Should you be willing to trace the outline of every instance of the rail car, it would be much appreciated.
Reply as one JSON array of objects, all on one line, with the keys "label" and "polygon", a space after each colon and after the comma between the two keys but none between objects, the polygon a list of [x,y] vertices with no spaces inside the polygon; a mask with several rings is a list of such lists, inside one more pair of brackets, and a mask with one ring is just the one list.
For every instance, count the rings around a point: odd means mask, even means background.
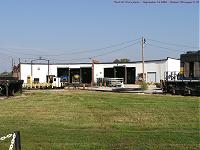
[{"label": "rail car", "polygon": [[11,96],[18,92],[22,92],[22,88],[23,80],[18,80],[18,78],[13,77],[9,77],[4,76],[0,77],[0,96]]},{"label": "rail car", "polygon": [[200,50],[198,51],[189,51],[185,54],[181,54],[180,57],[180,63],[181,61],[180,68],[180,72],[165,72],[165,79],[162,83],[163,92],[166,93],[168,93],[180,95],[189,95],[200,96]]}]

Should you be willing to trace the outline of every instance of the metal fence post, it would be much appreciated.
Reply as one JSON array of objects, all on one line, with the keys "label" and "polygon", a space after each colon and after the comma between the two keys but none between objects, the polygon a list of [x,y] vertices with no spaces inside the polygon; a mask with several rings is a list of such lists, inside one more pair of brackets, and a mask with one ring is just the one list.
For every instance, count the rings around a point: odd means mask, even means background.
[{"label": "metal fence post", "polygon": [[21,150],[21,144],[20,135],[20,131],[15,131],[16,136],[15,141],[15,150]]}]

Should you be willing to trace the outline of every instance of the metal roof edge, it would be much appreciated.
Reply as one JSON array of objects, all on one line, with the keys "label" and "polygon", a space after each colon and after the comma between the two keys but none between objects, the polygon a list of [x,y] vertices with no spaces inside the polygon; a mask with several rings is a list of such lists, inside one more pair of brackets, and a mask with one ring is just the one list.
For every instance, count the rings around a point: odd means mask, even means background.
[{"label": "metal roof edge", "polygon": [[[124,62],[115,62],[117,63],[111,62],[106,62],[96,63],[99,64],[125,64],[138,63],[142,63],[141,59],[140,61],[136,61]],[[51,63],[48,65],[92,65],[92,63]],[[143,61],[147,63],[153,62],[157,62],[166,61],[170,58],[170,59],[181,60],[179,59],[170,57],[166,57],[168,58],[162,59],[149,60]],[[32,64],[36,65],[34,64],[41,65],[47,65],[47,63],[32,63]],[[25,64],[30,65],[31,63],[19,63],[21,64]]]}]

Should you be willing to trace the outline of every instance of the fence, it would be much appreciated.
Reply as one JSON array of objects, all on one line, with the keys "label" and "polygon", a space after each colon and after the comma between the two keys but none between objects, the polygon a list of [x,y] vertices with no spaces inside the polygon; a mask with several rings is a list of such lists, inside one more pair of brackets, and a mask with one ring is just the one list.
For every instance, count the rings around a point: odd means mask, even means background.
[{"label": "fence", "polygon": [[32,89],[41,89],[52,88],[53,87],[52,83],[31,83],[33,84],[24,83],[23,86],[23,88]]},{"label": "fence", "polygon": [[179,72],[175,71],[166,71],[168,72],[164,72],[164,74],[165,80],[170,81],[174,81],[179,80],[181,76],[180,76]]},{"label": "fence", "polygon": [[97,78],[97,85],[100,86],[103,84],[104,85],[111,87],[122,86],[123,84],[123,78]]},{"label": "fence", "polygon": [[0,137],[0,142],[10,138],[12,138],[10,144],[10,145],[8,150],[13,150],[13,149],[15,145],[15,150],[21,150],[21,146],[20,133],[19,131],[15,131],[14,133],[9,134],[5,136]]}]

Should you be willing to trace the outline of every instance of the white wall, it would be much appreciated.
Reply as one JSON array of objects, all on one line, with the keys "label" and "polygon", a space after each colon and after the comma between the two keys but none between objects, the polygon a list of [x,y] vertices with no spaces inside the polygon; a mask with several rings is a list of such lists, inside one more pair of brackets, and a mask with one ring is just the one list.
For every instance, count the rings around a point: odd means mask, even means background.
[{"label": "white wall", "polygon": [[[164,72],[167,71],[180,71],[180,60],[172,59],[173,58],[169,58],[165,60],[153,61],[149,61],[145,62],[144,67],[144,71],[147,75],[148,72],[156,72],[156,82],[160,82],[160,80],[164,79]],[[97,80],[95,79],[99,78],[103,78],[104,76],[104,68],[113,68],[114,66],[118,66],[135,67],[136,69],[136,79],[139,73],[142,73],[142,63],[140,62],[134,62],[132,63],[122,63],[118,64],[116,63],[98,64],[94,64],[94,77],[95,83]],[[46,64],[33,64],[32,66],[33,74],[32,79],[37,78],[39,78],[39,81],[42,82],[46,82],[46,75],[48,75],[48,65]],[[52,64],[54,65],[49,65],[49,75],[53,75],[57,76],[57,68],[73,68],[88,67],[92,67],[92,64],[68,64],[64,65],[62,64],[56,65],[58,64]],[[20,64],[21,70],[21,79],[24,80],[24,83],[27,83],[27,76],[30,75],[31,75],[31,64]]]},{"label": "white wall", "polygon": [[[39,82],[46,82],[46,75],[48,75],[48,65],[36,64],[38,65],[32,65],[32,79],[37,78],[39,78]],[[27,83],[27,77],[31,75],[31,65],[29,64],[22,64],[20,65],[21,75],[21,79],[24,80],[24,83]],[[49,72],[50,76],[52,74],[57,74],[57,70],[55,70],[54,66],[51,66],[50,64],[49,68]]]},{"label": "white wall", "polygon": [[32,79],[37,78],[39,78],[39,82],[46,82],[46,75],[48,75],[48,66],[46,65],[32,65]]},{"label": "white wall", "polygon": [[168,59],[167,64],[168,62],[168,67],[167,71],[173,71],[180,72],[180,60],[169,58]]},{"label": "white wall", "polygon": [[[124,63],[116,64],[118,63],[106,64],[95,64],[94,67],[94,75],[95,83],[97,78],[103,78],[104,76],[104,68],[113,68],[114,66],[118,66],[135,67],[136,69],[136,79],[138,75],[138,74],[143,72],[142,69],[142,64],[141,62],[137,62],[135,63]],[[156,82],[160,82],[161,79],[164,79],[164,72],[167,71],[167,62],[166,60],[163,60],[159,61],[155,61],[145,62],[144,67],[144,71],[147,75],[148,72],[156,72]]]},{"label": "white wall", "polygon": [[20,79],[25,81],[23,82],[26,83],[27,83],[27,79],[28,75],[31,75],[31,68],[29,64],[22,64],[24,65],[20,64]]},{"label": "white wall", "polygon": [[94,64],[94,82],[97,82],[97,78],[103,78],[104,76],[104,66],[101,64]]},{"label": "white wall", "polygon": [[[39,82],[46,82],[46,77],[48,74],[48,65],[46,64],[33,64],[32,67],[32,79],[37,78],[39,78]],[[93,65],[89,64],[70,64],[68,65],[49,65],[49,75],[53,75],[57,76],[57,68],[75,68],[86,67],[90,67]],[[27,78],[30,74],[31,76],[31,64],[20,64],[21,79],[24,80],[24,83],[27,83]]]}]

